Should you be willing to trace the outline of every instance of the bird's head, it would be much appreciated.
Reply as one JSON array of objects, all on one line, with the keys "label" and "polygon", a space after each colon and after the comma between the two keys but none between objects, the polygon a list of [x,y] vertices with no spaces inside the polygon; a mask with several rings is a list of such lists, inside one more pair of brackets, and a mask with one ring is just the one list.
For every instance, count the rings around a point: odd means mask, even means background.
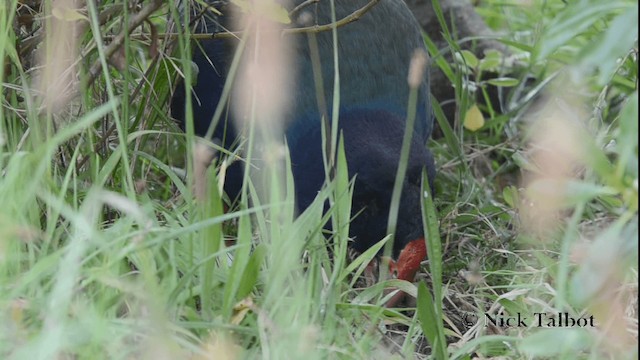
[{"label": "bird's head", "polygon": [[[339,123],[344,139],[345,152],[350,178],[356,177],[352,201],[353,220],[350,224],[350,237],[354,239],[351,247],[361,253],[365,251],[387,235],[390,204],[399,162],[406,122],[405,118],[389,111],[376,109],[360,109],[341,112]],[[421,191],[422,173],[425,168],[431,188],[435,172],[433,157],[425,145],[427,136],[416,126],[409,153],[406,173],[403,181],[392,254],[392,258],[389,262],[390,276],[412,282],[426,255],[421,209],[422,196]],[[298,122],[307,128],[302,131],[290,131],[288,135],[298,206],[302,209],[307,208],[316,196],[324,180],[324,173],[320,125],[310,127],[309,123]],[[392,306],[403,297],[403,293],[398,293],[386,306]]]},{"label": "bird's head", "polygon": [[[433,174],[430,154],[423,154],[411,160],[420,159],[426,161],[421,165],[408,170],[402,188],[402,193],[398,211],[395,234],[390,258],[385,258],[383,262],[388,264],[389,278],[393,278],[413,282],[422,262],[426,257],[427,253],[422,219],[421,204],[423,198],[420,184],[423,165],[432,179]],[[354,212],[361,210],[351,223],[350,232],[355,239],[353,247],[360,252],[364,251],[380,239],[388,234],[387,225],[393,185],[393,180],[388,178],[386,186],[378,187],[374,192],[367,188],[376,183],[367,181],[367,177],[372,172],[363,170],[357,175],[353,198],[353,208]],[[386,307],[392,307],[399,303],[405,296],[404,292],[399,292],[387,302]],[[389,169],[391,175],[395,176],[395,169]]]}]

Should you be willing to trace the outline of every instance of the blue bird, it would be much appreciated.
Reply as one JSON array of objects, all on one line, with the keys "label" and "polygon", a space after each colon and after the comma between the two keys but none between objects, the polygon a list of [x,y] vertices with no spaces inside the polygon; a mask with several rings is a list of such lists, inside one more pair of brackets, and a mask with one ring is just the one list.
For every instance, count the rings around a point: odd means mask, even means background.
[{"label": "blue bird", "polygon": [[[392,192],[399,161],[406,121],[410,88],[406,80],[411,59],[416,50],[426,51],[418,23],[402,0],[382,0],[356,21],[338,28],[338,49],[340,80],[340,100],[339,127],[344,136],[345,152],[350,178],[355,177],[352,209],[354,218],[349,226],[354,250],[363,252],[387,235],[387,223]],[[286,131],[295,185],[296,202],[301,212],[311,204],[323,184],[325,176],[322,154],[321,114],[318,107],[310,50],[306,36],[294,36],[294,59],[296,66],[294,101],[287,116],[292,120]],[[425,147],[433,126],[429,97],[429,75],[425,71],[418,90],[417,114],[403,187],[392,255],[396,261],[391,263],[390,268],[397,278],[412,281],[426,253],[422,223],[420,186],[422,172],[425,168],[432,188],[435,175],[435,166],[431,152]],[[206,134],[220,98],[234,49],[230,40],[200,40],[200,48],[193,54],[193,61],[199,69],[196,82],[192,89],[195,133],[200,136]],[[331,30],[316,34],[324,84],[333,84],[334,72],[333,60],[334,48]],[[330,0],[321,0],[299,12],[293,23],[305,16],[318,25],[331,24]],[[227,169],[225,191],[232,200],[240,194],[243,171],[237,163]],[[238,138],[232,122],[221,121],[214,130],[213,137],[218,139],[224,148],[231,149]],[[185,127],[185,87],[178,86],[172,98],[171,115]],[[370,0],[335,0],[336,19],[341,19],[366,5]],[[333,99],[333,86],[325,86],[324,99]],[[217,18],[219,28],[228,28],[226,17]],[[402,298],[398,295],[386,305],[392,305]],[[302,4],[304,0],[295,0],[292,7]]]}]

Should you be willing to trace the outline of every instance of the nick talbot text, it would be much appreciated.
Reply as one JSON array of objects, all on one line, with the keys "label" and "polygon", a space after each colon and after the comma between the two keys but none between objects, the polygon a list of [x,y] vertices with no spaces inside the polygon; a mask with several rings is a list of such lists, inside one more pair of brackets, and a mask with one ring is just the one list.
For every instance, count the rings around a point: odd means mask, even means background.
[{"label": "nick talbot text", "polygon": [[574,317],[570,314],[566,312],[561,313],[533,313],[533,317],[525,317],[518,313],[512,316],[508,316],[501,314],[490,315],[485,313],[485,319],[488,325],[493,325],[500,328],[511,327],[541,327],[560,328],[583,327],[595,327],[593,315],[588,316]]}]

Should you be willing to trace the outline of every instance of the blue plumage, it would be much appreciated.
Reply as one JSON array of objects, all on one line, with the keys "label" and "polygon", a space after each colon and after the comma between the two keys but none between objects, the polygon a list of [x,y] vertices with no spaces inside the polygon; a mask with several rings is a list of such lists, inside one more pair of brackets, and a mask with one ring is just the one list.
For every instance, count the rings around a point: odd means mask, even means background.
[{"label": "blue plumage", "polygon": [[[342,113],[340,117],[341,128],[344,138],[345,150],[350,176],[357,175],[353,197],[353,213],[363,211],[351,222],[350,233],[356,237],[352,248],[362,252],[386,235],[388,214],[404,132],[404,119],[384,110],[359,109]],[[429,178],[433,180],[434,172],[432,156],[419,137],[414,137],[411,145],[409,159],[398,216],[398,225],[393,253],[397,256],[408,242],[422,237],[422,221],[420,207],[420,185],[422,170],[426,165]],[[306,208],[314,199],[324,180],[321,143],[321,129],[314,126],[311,130],[299,135],[298,140],[289,143],[298,204],[300,208]]]},{"label": "blue plumage", "polygon": [[[354,238],[354,249],[363,251],[386,235],[388,210],[401,148],[409,95],[407,76],[412,56],[417,49],[425,50],[419,25],[402,0],[383,0],[358,20],[338,28],[338,49],[340,76],[340,129],[344,132],[346,153],[350,176],[357,174],[353,202],[354,214],[363,210],[351,224],[351,234]],[[297,202],[300,209],[306,208],[313,200],[325,179],[322,158],[320,118],[307,38],[305,35],[293,35],[295,68],[293,103],[286,115],[289,120],[286,134],[292,160]],[[435,172],[432,156],[425,145],[430,135],[433,123],[430,110],[428,77],[426,73],[419,88],[417,116],[401,204],[394,250],[396,258],[407,243],[423,237],[420,204],[420,181],[422,169],[426,167],[431,182]],[[221,94],[227,68],[233,53],[232,44],[219,40],[200,41],[205,53],[196,50],[193,59],[199,69],[197,82],[193,89],[194,99],[194,122],[196,134],[205,135]],[[334,79],[332,33],[328,31],[316,33],[326,97],[330,111]],[[296,21],[303,17],[311,18],[314,24],[322,25],[331,23],[329,0],[322,0],[316,4],[310,5],[292,19],[295,27],[307,26]],[[239,193],[242,173],[239,165],[228,168],[225,190],[232,199]],[[336,0],[336,18],[343,18],[366,4],[369,0]],[[172,100],[172,115],[184,125],[184,88],[179,86]],[[214,137],[220,139],[223,146],[230,147],[236,136],[235,131],[222,120],[214,133]],[[299,5],[303,0],[296,0],[293,5]],[[226,27],[225,18],[221,18],[222,25]]]}]

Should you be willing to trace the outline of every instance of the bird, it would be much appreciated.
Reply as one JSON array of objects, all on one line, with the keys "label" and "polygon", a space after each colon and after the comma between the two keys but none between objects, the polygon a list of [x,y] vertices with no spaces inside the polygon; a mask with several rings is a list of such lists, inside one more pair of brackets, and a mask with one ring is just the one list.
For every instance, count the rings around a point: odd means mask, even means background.
[{"label": "bird", "polygon": [[[340,87],[339,128],[342,133],[349,178],[355,178],[352,202],[353,216],[348,236],[353,239],[350,247],[362,253],[386,236],[391,199],[408,115],[407,107],[410,90],[407,80],[411,59],[416,50],[426,51],[420,27],[403,0],[381,0],[356,20],[337,28]],[[424,168],[431,190],[436,173],[433,155],[426,145],[433,127],[429,88],[429,76],[426,70],[418,81],[416,116],[402,191],[389,271],[396,278],[412,282],[426,255],[426,250],[421,212],[421,182]],[[321,110],[318,106],[311,51],[306,36],[297,36],[294,40],[292,56],[296,66],[293,103],[286,115],[290,120],[285,130],[295,187],[297,209],[304,210],[314,201],[325,180],[322,144]],[[198,68],[196,83],[188,90],[182,84],[176,87],[171,102],[171,115],[185,129],[186,90],[192,92],[193,122],[196,135],[202,136],[206,134],[221,97],[234,48],[229,40],[200,40],[191,60]],[[286,9],[296,9],[291,26],[304,26],[311,18],[315,25],[332,24],[330,0],[314,2],[295,0]],[[334,44],[331,30],[315,34],[324,84],[334,84]],[[212,135],[224,149],[232,149],[240,136],[230,120],[217,123]],[[243,171],[239,162],[227,168],[224,190],[232,200],[241,192]],[[370,4],[370,0],[335,0],[335,19],[342,19]],[[213,31],[223,31],[231,26],[226,16],[214,16]],[[392,307],[405,296],[400,292],[386,303]],[[324,99],[333,99],[333,86],[325,86]],[[328,110],[324,115],[333,118]]]}]

